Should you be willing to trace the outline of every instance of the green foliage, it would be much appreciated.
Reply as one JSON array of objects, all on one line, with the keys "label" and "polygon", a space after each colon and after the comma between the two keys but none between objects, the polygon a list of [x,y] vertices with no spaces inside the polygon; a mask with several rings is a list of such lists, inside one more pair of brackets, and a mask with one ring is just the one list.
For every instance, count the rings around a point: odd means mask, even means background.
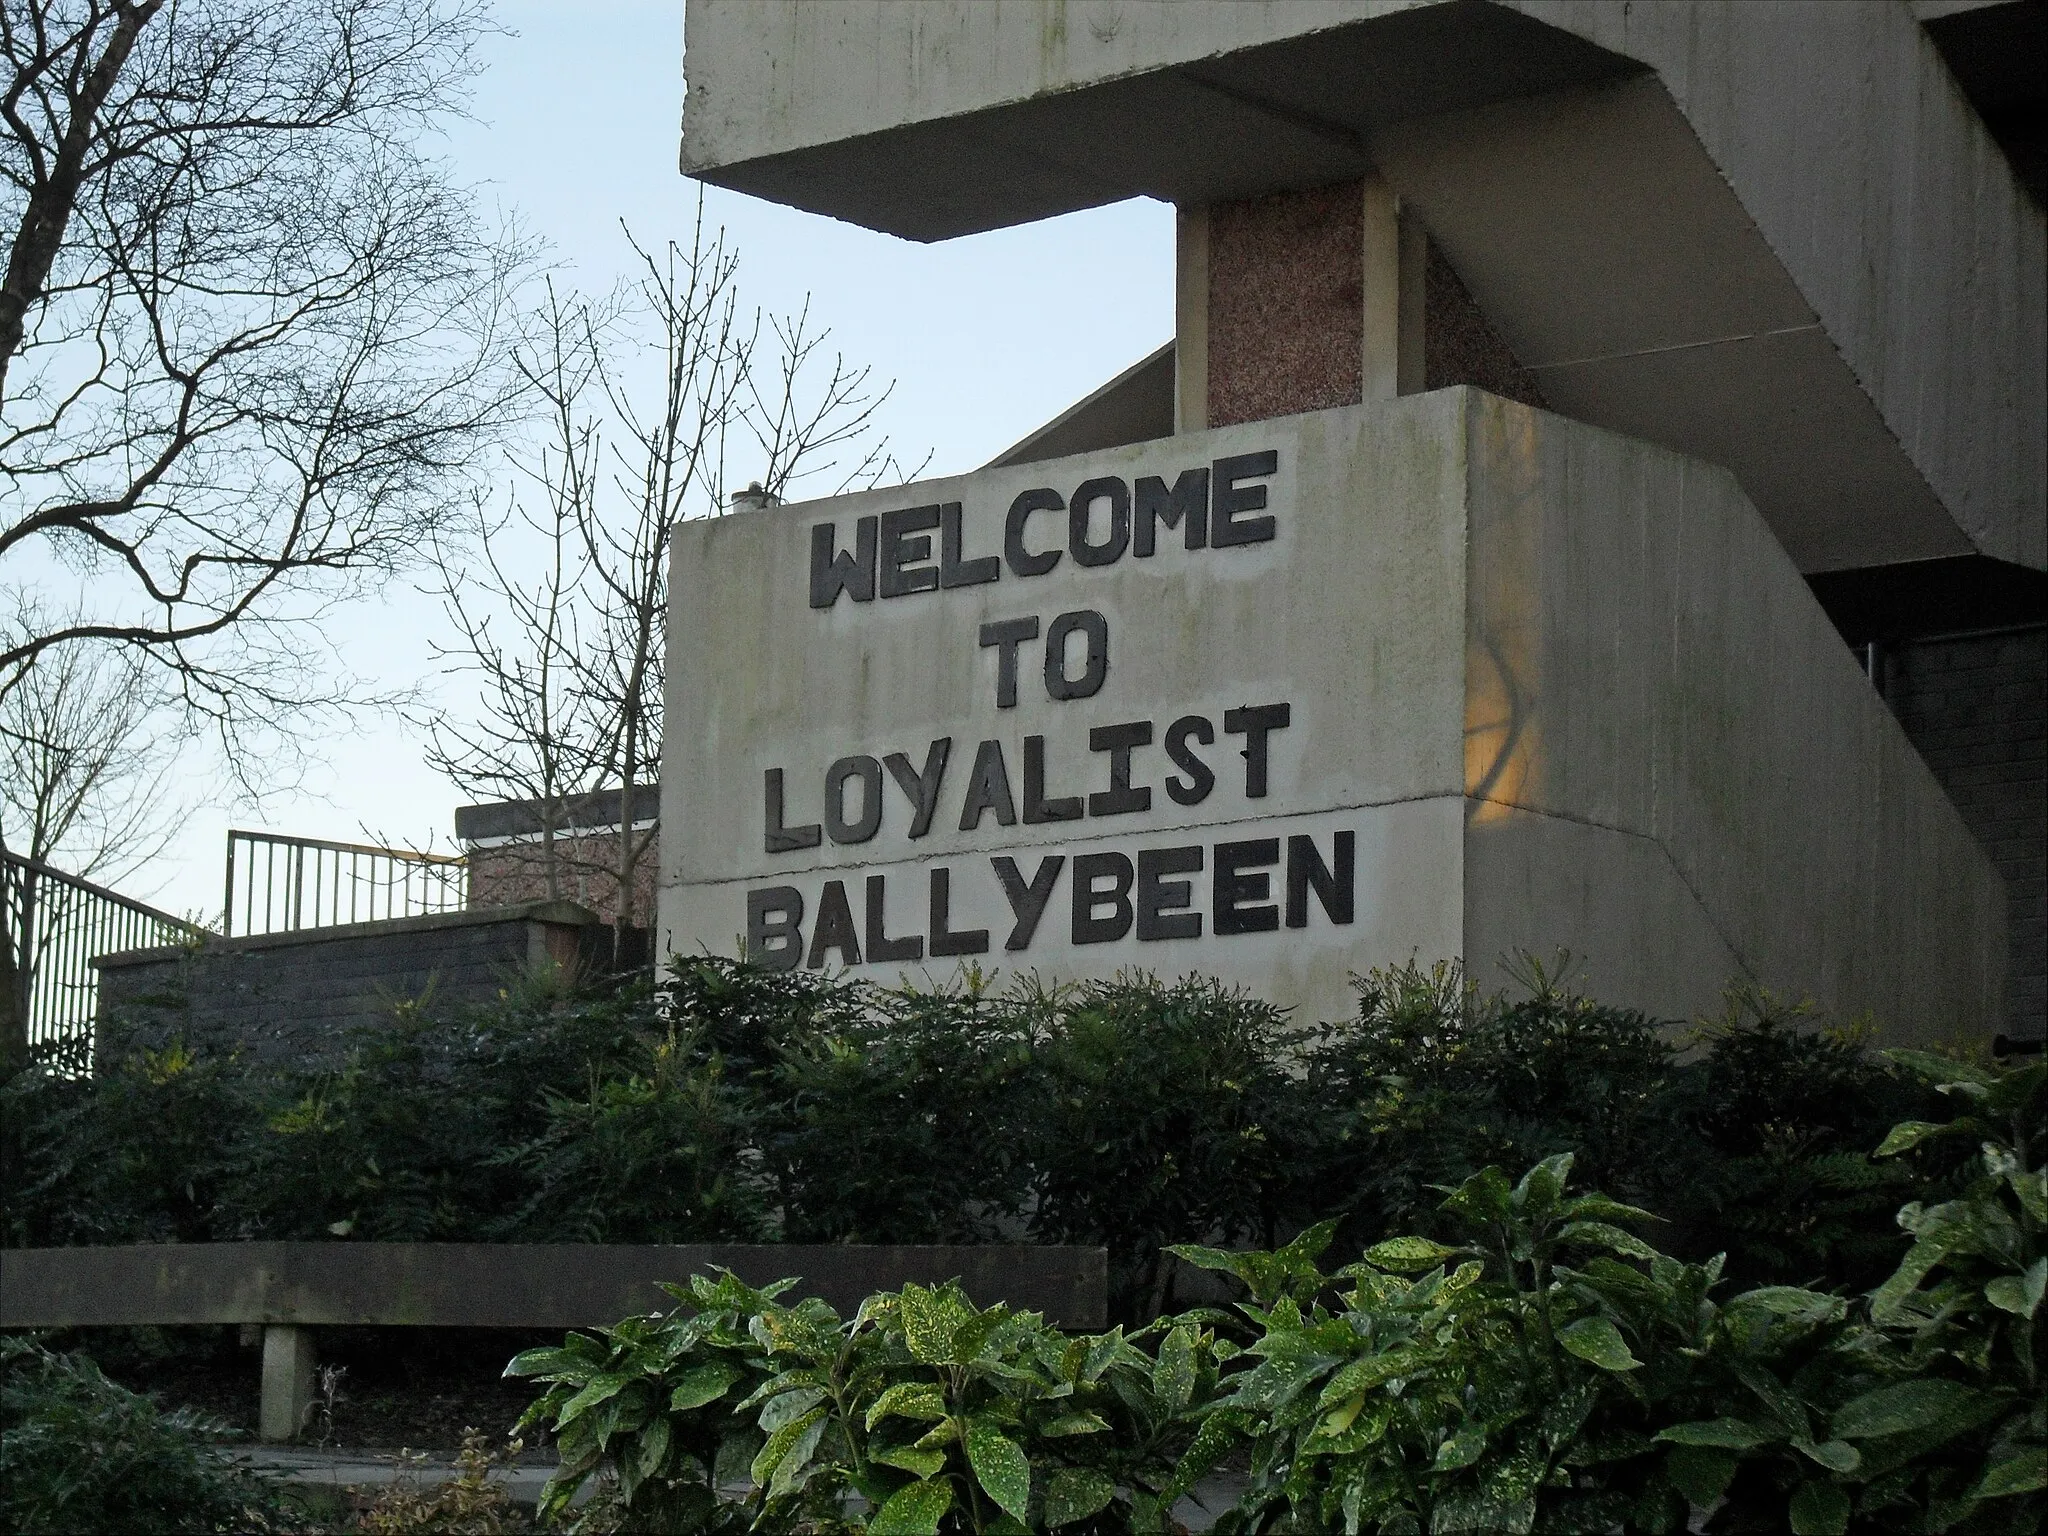
[{"label": "green foliage", "polygon": [[1751,1395],[1731,1402],[1727,1425],[1748,1443],[1726,1448],[1740,1458],[1721,1530],[1768,1530],[1784,1525],[1816,1536],[1866,1526],[1938,1531],[2035,1531],[2048,1511],[2048,1410],[2043,1401],[2044,1345],[2037,1323],[2048,1278],[2048,1066],[1993,1071],[1921,1053],[1898,1051],[1891,1059],[1948,1095],[1960,1111],[1945,1119],[1896,1125],[1879,1150],[1887,1158],[1944,1139],[1977,1144],[1976,1171],[1951,1200],[1906,1203],[1896,1218],[1913,1243],[1893,1273],[1852,1309],[1836,1309],[1816,1336],[1787,1342],[1782,1335],[1820,1318],[1829,1299],[1783,1289],[1754,1292],[1778,1315],[1745,1336],[1739,1378]]},{"label": "green foliage", "polygon": [[1112,1316],[1134,1326],[1175,1307],[1191,1275],[1159,1255],[1167,1242],[1270,1246],[1309,1223],[1336,1217],[1343,1246],[1362,1248],[1393,1232],[1453,1235],[1432,1191],[1490,1166],[1523,1167],[1570,1149],[1588,1182],[1667,1216],[1662,1245],[1694,1261],[1721,1251],[1730,1280],[1869,1288],[1891,1270],[1907,1245],[1890,1217],[1916,1175],[1959,1176],[1965,1145],[1931,1141],[1906,1162],[1867,1155],[1891,1123],[1935,1114],[1927,1085],[1861,1043],[1760,996],[1741,996],[1681,1054],[1654,1021],[1577,996],[1530,962],[1515,993],[1483,999],[1454,967],[1404,968],[1361,978],[1357,1017],[1310,1027],[1215,981],[1140,977],[1044,989],[1023,977],[997,990],[970,968],[947,987],[887,989],[706,958],[674,961],[663,979],[577,991],[552,972],[517,980],[485,1008],[402,1001],[333,1063],[278,1066],[166,1047],[82,1078],[26,1070],[0,1088],[0,1196],[9,1244],[334,1238],[441,1241],[841,1241],[937,1243],[1006,1239],[1102,1244],[1110,1250]]},{"label": "green foliage", "polygon": [[788,1240],[929,1243],[987,1241],[1024,1203],[1028,1161],[1021,1142],[1020,1093],[1034,1072],[1030,1022],[1009,999],[989,996],[976,973],[966,972],[959,987],[936,991],[906,989],[840,994],[861,1004],[784,1038],[756,1075],[756,1122],[764,1182],[774,1190]]},{"label": "green foliage", "polygon": [[1483,999],[1451,965],[1378,971],[1359,979],[1360,1009],[1355,1021],[1321,1026],[1304,1058],[1312,1098],[1325,1118],[1312,1140],[1321,1163],[1318,1186],[1349,1193],[1341,1207],[1326,1201],[1312,1214],[1344,1213],[1344,1236],[1363,1245],[1382,1233],[1428,1229],[1440,1221],[1432,1189],[1462,1181],[1484,1166],[1522,1167],[1570,1149],[1586,1182],[1658,1211],[1668,1220],[1672,1247],[1692,1256],[1723,1254],[1730,1279],[1750,1285],[1787,1277],[1867,1288],[1891,1268],[1902,1247],[1890,1218],[1910,1179],[1867,1156],[1893,1122],[1928,1111],[1932,1094],[1910,1074],[1864,1048],[1865,1031],[1825,1029],[1804,1007],[1788,1007],[1760,991],[1733,990],[1725,1015],[1679,1038],[1639,1013],[1602,1006],[1563,988],[1549,970],[1524,956],[1518,993]]},{"label": "green foliage", "polygon": [[1020,1104],[1021,1158],[1032,1169],[1032,1232],[1043,1241],[1105,1245],[1112,1251],[1112,1304],[1115,1315],[1144,1319],[1172,1307],[1173,1268],[1160,1257],[1166,1243],[1193,1238],[1218,1243],[1273,1242],[1322,1182],[1315,1158],[1313,1113],[1301,1079],[1287,1069],[1300,1037],[1279,1009],[1213,982],[1192,977],[1170,985],[1135,976],[1028,998],[1036,1057],[1030,1095]]},{"label": "green foliage", "polygon": [[[1651,1212],[1573,1183],[1573,1153],[1543,1157],[1516,1181],[1492,1164],[1439,1191],[1437,1237],[1385,1237],[1333,1275],[1319,1267],[1341,1221],[1330,1217],[1272,1252],[1176,1244],[1180,1262],[1231,1277],[1249,1294],[1234,1315],[1199,1309],[1136,1330],[1067,1339],[1030,1314],[974,1307],[956,1286],[873,1295],[847,1320],[818,1300],[785,1303],[789,1282],[754,1291],[730,1275],[694,1278],[676,1310],[522,1355],[507,1369],[546,1385],[521,1424],[551,1427],[564,1456],[543,1508],[558,1513],[590,1477],[612,1478],[626,1529],[673,1531],[1163,1531],[1174,1502],[1220,1464],[1248,1460],[1248,1487],[1216,1527],[1228,1536],[1292,1532],[1662,1532],[2035,1531],[2048,1507],[2039,1315],[2048,1281],[2048,1067],[2001,1072],[1899,1051],[1892,1063],[1949,1095],[1957,1114],[1895,1126],[1880,1149],[1887,1160],[1945,1141],[1977,1143],[1976,1172],[1947,1199],[1909,1201],[1897,1216],[1913,1243],[1890,1277],[1862,1298],[1777,1283],[1726,1296],[1721,1258],[1688,1264],[1646,1241]],[[1934,1192],[1948,1177],[1939,1161],[1905,1177]]]},{"label": "green foliage", "polygon": [[148,1400],[107,1380],[89,1359],[50,1352],[27,1338],[0,1338],[0,1527],[23,1536],[74,1536],[81,1532],[126,1533],[245,1531],[279,1528],[285,1517],[275,1488],[225,1461],[210,1445],[231,1431],[188,1410],[162,1413]]},{"label": "green foliage", "polygon": [[[1661,1152],[1629,1187],[1630,1193],[1672,1219],[1674,1243],[1691,1252],[1726,1252],[1730,1279],[1752,1286],[1790,1277],[1865,1290],[1896,1264],[1902,1246],[1892,1216],[1914,1183],[1914,1170],[1869,1156],[1893,1123],[1937,1111],[1938,1098],[1923,1079],[1866,1048],[1868,1029],[1819,1027],[1805,1007],[1786,1007],[1764,993],[1735,991],[1722,1018],[1699,1025],[1688,1037],[1699,1053],[1674,1074],[1659,1096],[1658,1118],[1667,1128]],[[1922,1157],[1920,1172],[1947,1176],[1959,1160]]]},{"label": "green foliage", "polygon": [[546,1232],[552,1241],[607,1242],[755,1241],[768,1232],[757,1182],[747,1178],[740,1163],[749,1128],[744,1094],[728,1079],[720,1056],[705,1048],[700,1027],[672,1025],[660,1040],[633,1039],[614,1055],[610,1071],[593,1063],[585,1092],[574,1097],[543,1085],[545,1124],[532,1139],[491,1159],[514,1172],[527,1191],[522,1203],[490,1228],[494,1235]]},{"label": "green foliage", "polygon": [[[1442,1204],[1469,1238],[1455,1248],[1416,1236],[1386,1240],[1331,1278],[1314,1271],[1307,1249],[1265,1257],[1178,1249],[1189,1261],[1238,1273],[1254,1291],[1243,1311],[1260,1330],[1244,1358],[1257,1364],[1229,1378],[1208,1416],[1252,1441],[1252,1476],[1246,1494],[1218,1530],[1540,1531],[1683,1530],[1686,1506],[1647,1431],[1661,1415],[1685,1414],[1698,1387],[1693,1357],[1705,1347],[1716,1313],[1708,1298],[1719,1264],[1689,1265],[1663,1256],[1628,1230],[1648,1215],[1599,1194],[1569,1196],[1570,1153],[1542,1160],[1515,1185],[1495,1166],[1473,1173]],[[1181,1469],[1183,1484],[1207,1468],[1199,1457]],[[1338,1281],[1350,1282],[1331,1307],[1322,1299]]]},{"label": "green foliage", "polygon": [[8,1241],[20,1245],[205,1240],[218,1234],[221,1211],[232,1202],[239,1151],[230,1132],[251,1118],[248,1086],[232,1062],[196,1055],[177,1043],[159,1052],[146,1052],[99,1078],[70,1077],[32,1069],[18,1074],[0,1089],[0,1113],[10,1126],[5,1208]]},{"label": "green foliage", "polygon": [[1897,1218],[1914,1242],[1893,1274],[1863,1299],[1775,1284],[1716,1301],[1722,1261],[1690,1265],[1663,1255],[1632,1231],[1649,1213],[1598,1194],[1569,1193],[1570,1155],[1547,1157],[1515,1184],[1496,1166],[1468,1176],[1440,1204],[1462,1239],[1454,1247],[1421,1236],[1383,1240],[1332,1278],[1315,1268],[1334,1222],[1271,1254],[1176,1248],[1186,1261],[1235,1275],[1252,1295],[1240,1310],[1258,1331],[1222,1385],[1174,1486],[1184,1487],[1237,1439],[1251,1443],[1252,1482],[1221,1531],[1682,1531],[1703,1511],[1713,1532],[2035,1531],[2048,1510],[2039,1310],[2048,1281],[2048,1173],[2043,1170],[2048,1068],[1996,1071],[1900,1051],[1894,1062],[1965,1103],[1947,1122],[1903,1122],[1883,1142],[1887,1157],[1943,1137],[1978,1141],[1981,1170],[1953,1200],[1907,1203]]},{"label": "green foliage", "polygon": [[562,1462],[542,1498],[543,1515],[559,1515],[593,1475],[615,1478],[626,1529],[678,1533],[836,1528],[885,1533],[1160,1530],[1166,1474],[1193,1431],[1187,1416],[1213,1389],[1217,1370],[1214,1334],[1194,1322],[1162,1327],[1154,1356],[1122,1332],[1068,1339],[1031,1313],[976,1308],[956,1284],[872,1295],[849,1320],[815,1298],[784,1305],[787,1281],[756,1290],[725,1272],[671,1288],[679,1308],[517,1356],[506,1370],[546,1384],[520,1425],[546,1425],[558,1436]]}]

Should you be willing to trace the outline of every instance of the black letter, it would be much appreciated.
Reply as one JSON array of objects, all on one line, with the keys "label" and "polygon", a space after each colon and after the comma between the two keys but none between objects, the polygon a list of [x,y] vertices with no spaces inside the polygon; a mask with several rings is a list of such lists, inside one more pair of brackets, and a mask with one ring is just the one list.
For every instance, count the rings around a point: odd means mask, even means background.
[{"label": "black letter", "polygon": [[1276,536],[1274,516],[1239,519],[1239,514],[1267,507],[1267,487],[1262,485],[1239,487],[1239,481],[1274,475],[1277,469],[1277,452],[1268,451],[1219,459],[1214,464],[1214,514],[1212,532],[1215,547],[1270,541]]},{"label": "black letter", "polygon": [[986,929],[950,931],[950,871],[948,867],[934,867],[930,873],[930,952],[934,957],[982,954],[989,950],[989,934]]},{"label": "black letter", "polygon": [[1288,838],[1286,873],[1286,927],[1295,928],[1307,927],[1307,894],[1312,885],[1325,912],[1334,925],[1351,924],[1354,914],[1355,832],[1346,829],[1333,834],[1333,868],[1324,866],[1311,836],[1294,834]]},{"label": "black letter", "polygon": [[931,540],[929,534],[919,532],[938,526],[940,509],[936,505],[884,513],[880,519],[880,553],[879,592],[884,599],[938,588],[940,571],[932,567],[917,564],[931,559]]},{"label": "black letter", "polygon": [[[1044,661],[1044,680],[1049,697],[1056,702],[1091,697],[1102,688],[1108,666],[1108,631],[1105,617],[1092,609],[1060,614],[1053,620],[1047,630]],[[1077,631],[1084,635],[1086,642],[1086,662],[1083,675],[1078,679],[1068,679],[1064,664],[1067,637]]]},{"label": "black letter", "polygon": [[799,926],[805,909],[801,893],[794,887],[780,886],[756,889],[747,893],[747,936],[744,954],[747,961],[771,971],[789,971],[797,966],[804,950]]},{"label": "black letter", "polygon": [[1058,564],[1062,553],[1056,549],[1037,553],[1028,551],[1022,542],[1027,519],[1035,511],[1064,509],[1065,503],[1057,493],[1049,489],[1034,489],[1023,492],[1016,498],[1008,512],[1005,529],[1005,557],[1013,573],[1021,578],[1047,573]]},{"label": "black letter", "polygon": [[1197,938],[1202,934],[1202,914],[1183,910],[1191,906],[1192,883],[1185,880],[1161,880],[1163,875],[1201,871],[1204,861],[1204,849],[1198,845],[1157,849],[1140,849],[1137,858],[1137,936],[1140,941]]},{"label": "black letter", "polygon": [[1243,871],[1279,862],[1279,846],[1277,838],[1216,844],[1212,900],[1214,911],[1213,932],[1220,936],[1276,930],[1279,925],[1279,909],[1273,905],[1246,905],[1269,900],[1271,878],[1264,873],[1250,874]]},{"label": "black letter", "polygon": [[984,623],[979,627],[979,643],[982,648],[999,647],[997,702],[999,708],[1015,708],[1017,701],[1017,650],[1022,642],[1039,637],[1039,619],[1035,616]]},{"label": "black letter", "polygon": [[806,968],[817,969],[823,966],[825,952],[837,948],[841,953],[841,964],[854,967],[862,963],[861,952],[851,911],[842,881],[835,879],[827,881],[822,892],[819,911],[806,964]]},{"label": "black letter", "polygon": [[996,856],[991,861],[1016,920],[1005,946],[1007,951],[1020,951],[1027,948],[1052,894],[1065,858],[1058,854],[1043,858],[1029,885],[1025,883],[1013,858],[1006,856]]},{"label": "black letter", "polygon": [[1192,715],[1177,719],[1167,732],[1164,743],[1169,759],[1190,777],[1186,780],[1171,774],[1164,783],[1168,794],[1178,804],[1189,806],[1200,803],[1213,789],[1216,777],[1203,760],[1187,746],[1190,736],[1205,745],[1214,743],[1216,732],[1204,716]]},{"label": "black letter", "polygon": [[875,516],[857,519],[856,553],[836,552],[835,525],[829,522],[814,525],[811,534],[810,607],[830,608],[842,589],[857,603],[874,600],[877,530]]},{"label": "black letter", "polygon": [[[825,824],[833,841],[841,844],[870,840],[879,829],[882,813],[880,765],[872,756],[856,755],[836,760],[829,769],[825,781]],[[844,790],[849,779],[857,779],[861,785],[862,805],[857,819],[849,821],[844,817]]]},{"label": "black letter", "polygon": [[995,581],[1000,577],[1000,562],[996,556],[990,555],[969,560],[962,557],[962,505],[956,502],[942,505],[940,584],[947,589]]},{"label": "black letter", "polygon": [[1136,482],[1133,545],[1134,557],[1151,557],[1155,552],[1156,524],[1184,529],[1185,548],[1193,551],[1207,546],[1210,472],[1206,467],[1183,471],[1170,493],[1159,476],[1142,477]]},{"label": "black letter", "polygon": [[885,875],[875,874],[867,877],[865,888],[865,926],[868,962],[873,963],[920,960],[923,954],[923,939],[915,936],[893,941],[886,936]]},{"label": "black letter", "polygon": [[[1130,898],[1134,875],[1131,859],[1119,852],[1078,855],[1074,860],[1072,938],[1075,945],[1119,941],[1132,927],[1133,907]],[[1093,884],[1102,878],[1112,881],[1112,889],[1096,892]],[[1095,909],[1106,904],[1111,913],[1102,919],[1094,916]]]},{"label": "black letter", "polygon": [[1090,728],[1088,743],[1091,751],[1110,753],[1110,789],[1105,792],[1090,793],[1087,809],[1091,817],[1149,810],[1151,802],[1150,788],[1131,786],[1131,753],[1136,747],[1150,744],[1153,738],[1153,722],[1142,721]]},{"label": "black letter", "polygon": [[936,809],[942,779],[951,744],[951,737],[943,737],[930,742],[922,774],[913,769],[907,756],[901,752],[891,753],[884,760],[886,767],[911,802],[915,814],[907,836],[913,839],[922,838],[928,831]]},{"label": "black letter", "polygon": [[1226,712],[1224,726],[1225,732],[1246,734],[1247,740],[1243,755],[1247,763],[1245,795],[1249,798],[1266,797],[1268,786],[1268,732],[1289,727],[1291,716],[1290,704],[1282,704],[1233,709]]},{"label": "black letter", "polygon": [[783,769],[771,768],[764,771],[765,829],[765,850],[770,853],[786,852],[819,846],[823,838],[820,824],[808,824],[788,828],[784,824],[784,794]]},{"label": "black letter", "polygon": [[1024,803],[1023,820],[1027,825],[1078,819],[1082,816],[1082,803],[1079,796],[1060,797],[1049,800],[1044,795],[1045,761],[1045,738],[1041,735],[1031,735],[1024,738]]},{"label": "black letter", "polygon": [[[1069,547],[1078,564],[1091,567],[1111,564],[1121,557],[1127,547],[1129,536],[1129,493],[1124,481],[1115,477],[1103,477],[1084,482],[1076,491],[1069,505]],[[1110,525],[1107,538],[1100,544],[1089,543],[1089,525],[1092,506],[1097,499],[1107,499],[1110,507]]]},{"label": "black letter", "polygon": [[984,811],[993,809],[1000,826],[1015,825],[1016,817],[1010,785],[1000,743],[994,740],[985,740],[979,745],[959,824],[960,831],[976,831]]}]

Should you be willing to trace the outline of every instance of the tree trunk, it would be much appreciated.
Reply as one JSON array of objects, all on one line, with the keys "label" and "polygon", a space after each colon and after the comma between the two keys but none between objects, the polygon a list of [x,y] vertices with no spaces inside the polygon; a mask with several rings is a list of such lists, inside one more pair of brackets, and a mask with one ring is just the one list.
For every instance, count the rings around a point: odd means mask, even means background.
[{"label": "tree trunk", "polygon": [[142,28],[161,8],[165,0],[143,0],[115,6],[115,27],[104,52],[69,101],[71,116],[46,178],[32,188],[12,245],[4,284],[0,284],[0,395],[3,399],[7,368],[23,341],[28,311],[42,298],[74,210],[98,116]]}]

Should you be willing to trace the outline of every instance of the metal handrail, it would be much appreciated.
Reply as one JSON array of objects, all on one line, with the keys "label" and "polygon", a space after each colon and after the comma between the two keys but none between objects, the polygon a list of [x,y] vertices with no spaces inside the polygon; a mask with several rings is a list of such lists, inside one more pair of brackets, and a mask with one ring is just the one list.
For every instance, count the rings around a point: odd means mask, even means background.
[{"label": "metal handrail", "polygon": [[108,953],[180,943],[205,935],[205,928],[37,860],[0,849],[0,884],[4,884],[4,939],[13,951],[19,995],[15,1001],[25,1017],[29,1044],[45,1046],[89,1041],[97,1011],[97,972],[91,961]]},{"label": "metal handrail", "polygon": [[318,928],[459,910],[467,905],[467,859],[460,855],[444,855],[238,829],[228,831],[223,933],[244,936]]}]

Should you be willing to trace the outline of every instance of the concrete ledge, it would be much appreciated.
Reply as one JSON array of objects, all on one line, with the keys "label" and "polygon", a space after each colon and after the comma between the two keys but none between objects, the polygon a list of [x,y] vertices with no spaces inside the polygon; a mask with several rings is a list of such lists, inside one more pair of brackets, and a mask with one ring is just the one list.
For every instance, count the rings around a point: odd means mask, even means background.
[{"label": "concrete ledge", "polygon": [[602,921],[593,910],[563,899],[473,909],[235,937],[206,936],[197,946],[162,946],[114,952],[92,958],[89,963],[100,970],[156,963],[194,953],[242,953],[368,938],[398,937],[417,933],[486,926],[515,922],[534,922],[573,927],[595,926]]},{"label": "concrete ledge", "polygon": [[1043,1313],[1049,1322],[1075,1329],[1101,1328],[1106,1320],[1106,1250],[1097,1248],[1039,1246],[679,1245],[534,1245],[251,1242],[0,1250],[0,1329],[137,1325],[255,1324],[297,1326],[577,1327],[601,1325],[673,1305],[656,1282],[680,1282],[717,1264],[753,1284],[799,1276],[802,1294],[819,1295],[844,1313],[873,1291],[958,1279],[983,1306],[998,1301]]}]

